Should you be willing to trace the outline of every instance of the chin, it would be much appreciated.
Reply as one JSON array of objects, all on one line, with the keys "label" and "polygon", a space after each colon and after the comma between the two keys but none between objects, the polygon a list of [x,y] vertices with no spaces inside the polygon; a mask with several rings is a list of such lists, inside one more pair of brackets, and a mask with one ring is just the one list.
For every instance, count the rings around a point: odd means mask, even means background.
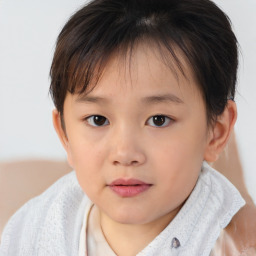
[{"label": "chin", "polygon": [[145,224],[151,221],[149,219],[148,217],[150,216],[147,214],[140,214],[137,212],[132,212],[131,210],[127,211],[127,210],[125,211],[120,211],[116,212],[113,214],[108,214],[109,217],[114,221],[122,224],[131,225],[138,225]]}]

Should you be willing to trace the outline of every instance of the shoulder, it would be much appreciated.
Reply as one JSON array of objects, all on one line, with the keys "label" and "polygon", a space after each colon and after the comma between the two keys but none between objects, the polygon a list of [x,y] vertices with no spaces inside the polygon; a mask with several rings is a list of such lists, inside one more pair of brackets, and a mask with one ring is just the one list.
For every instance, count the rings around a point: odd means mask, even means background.
[{"label": "shoulder", "polygon": [[[60,179],[39,196],[34,198],[29,201],[14,214],[7,224],[3,232],[0,250],[0,256],[2,252],[8,252],[8,255],[28,255],[37,254],[38,250],[42,250],[42,248],[50,248],[59,243],[65,243],[68,241],[73,241],[80,231],[79,229],[82,222],[85,205],[90,201],[88,200],[78,183],[75,172],[73,171]],[[55,251],[56,245],[53,254],[49,253],[44,255],[56,255],[61,252]],[[15,253],[9,253],[15,249]]]}]

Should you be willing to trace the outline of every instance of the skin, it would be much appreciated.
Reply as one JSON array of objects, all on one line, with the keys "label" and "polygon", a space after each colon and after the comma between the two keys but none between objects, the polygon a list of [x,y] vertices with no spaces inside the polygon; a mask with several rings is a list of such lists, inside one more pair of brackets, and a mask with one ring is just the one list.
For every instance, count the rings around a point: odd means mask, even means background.
[{"label": "skin", "polygon": [[[184,203],[194,187],[198,178],[203,159],[210,162],[215,161],[226,143],[236,119],[236,107],[234,102],[230,101],[224,112],[212,126],[208,126],[204,101],[188,65],[183,61],[186,78],[176,70],[178,77],[162,62],[159,54],[146,44],[139,44],[132,55],[132,66],[119,56],[113,56],[106,67],[104,72],[96,87],[85,96],[67,94],[64,104],[64,114],[65,130],[62,129],[59,113],[55,110],[53,114],[54,126],[67,153],[69,163],[76,171],[78,180],[82,188],[88,196],[99,208],[101,215],[101,226],[104,234],[111,248],[119,255],[135,255],[140,251],[162,231],[175,216]],[[149,189],[133,197],[123,197],[112,191],[109,185],[115,180],[120,178],[133,178],[138,179],[150,185]],[[93,115],[105,116],[106,120],[102,126],[95,126]],[[155,125],[152,118],[157,115],[165,115],[164,122],[160,127]]]}]

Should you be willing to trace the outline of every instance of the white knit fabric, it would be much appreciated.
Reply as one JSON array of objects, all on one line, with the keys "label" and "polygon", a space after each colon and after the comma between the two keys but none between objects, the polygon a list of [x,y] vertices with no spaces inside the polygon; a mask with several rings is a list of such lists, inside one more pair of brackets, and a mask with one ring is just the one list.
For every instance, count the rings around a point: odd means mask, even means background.
[{"label": "white knit fabric", "polygon": [[[2,242],[0,248],[0,256],[75,256],[79,255],[79,246],[80,238],[84,217],[86,207],[90,202],[83,192],[78,183],[74,171],[59,180],[45,192],[40,196],[33,199],[23,206],[11,219],[5,228],[2,238]],[[201,174],[195,187],[190,196],[180,211],[171,223],[144,249],[137,256],[157,256],[155,255],[168,256],[178,255],[185,256],[204,256],[209,255],[222,229],[229,223],[233,216],[245,203],[236,189],[226,178],[214,170],[208,165],[204,163]]]},{"label": "white knit fabric", "polygon": [[[193,191],[188,199],[180,211],[169,225],[141,252],[136,256],[151,256],[156,255],[167,256],[174,256],[178,255],[185,256],[209,256],[221,231],[226,227],[235,214],[245,203],[237,189],[222,175],[210,167],[208,164],[204,163],[201,174]],[[180,246],[177,248],[173,247],[173,239],[178,239]]]},{"label": "white knit fabric", "polygon": [[75,173],[72,172],[59,180],[41,195],[31,200],[15,213],[8,223],[4,230],[1,241],[0,252],[0,256],[69,256],[78,255],[79,237],[86,204],[88,200],[84,194],[77,181]]}]

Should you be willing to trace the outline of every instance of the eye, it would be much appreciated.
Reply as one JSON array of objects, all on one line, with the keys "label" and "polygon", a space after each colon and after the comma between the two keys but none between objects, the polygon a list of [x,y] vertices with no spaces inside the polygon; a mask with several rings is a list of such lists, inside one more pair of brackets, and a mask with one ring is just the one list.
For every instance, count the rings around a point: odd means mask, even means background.
[{"label": "eye", "polygon": [[156,115],[151,117],[147,120],[147,124],[154,127],[165,127],[169,125],[172,120],[172,119],[166,116],[162,115]]},{"label": "eye", "polygon": [[105,126],[109,124],[109,122],[107,118],[103,116],[99,115],[94,115],[90,116],[85,119],[88,123],[90,125],[96,127]]}]

